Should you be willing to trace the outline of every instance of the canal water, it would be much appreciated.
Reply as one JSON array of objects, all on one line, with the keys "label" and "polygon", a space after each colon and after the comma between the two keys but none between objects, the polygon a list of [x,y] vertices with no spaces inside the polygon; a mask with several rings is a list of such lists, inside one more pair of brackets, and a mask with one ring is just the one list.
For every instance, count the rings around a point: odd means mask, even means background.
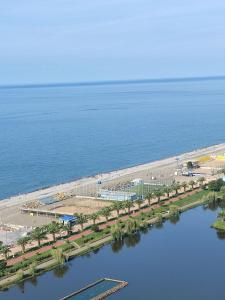
[{"label": "canal water", "polygon": [[0,293],[0,299],[9,300],[38,300],[42,299],[49,300],[56,300],[77,290],[92,282],[104,277],[109,277],[128,281],[129,285],[108,299],[134,299],[175,300],[224,299],[225,290],[224,286],[225,270],[224,266],[225,258],[225,240],[220,236],[210,226],[216,218],[218,211],[206,210],[201,206],[182,214],[178,223],[166,221],[162,228],[152,228],[146,232],[143,232],[123,241],[125,242],[105,246],[96,252],[73,260],[66,265],[21,284],[11,287],[8,291]]}]

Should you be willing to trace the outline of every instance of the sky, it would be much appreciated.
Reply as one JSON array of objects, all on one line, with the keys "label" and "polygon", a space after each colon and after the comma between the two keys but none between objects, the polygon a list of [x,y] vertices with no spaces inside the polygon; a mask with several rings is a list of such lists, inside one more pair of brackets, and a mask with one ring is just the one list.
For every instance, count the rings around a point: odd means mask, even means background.
[{"label": "sky", "polygon": [[212,76],[225,75],[225,0],[94,0],[0,0],[0,85],[69,82],[99,81],[137,79]]}]

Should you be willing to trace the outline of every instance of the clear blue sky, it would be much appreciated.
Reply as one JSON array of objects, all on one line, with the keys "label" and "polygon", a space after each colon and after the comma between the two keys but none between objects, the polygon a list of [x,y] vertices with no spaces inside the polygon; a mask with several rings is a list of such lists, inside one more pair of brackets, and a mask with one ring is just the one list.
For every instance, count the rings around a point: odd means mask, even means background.
[{"label": "clear blue sky", "polygon": [[9,84],[90,81],[150,78],[183,77],[214,75],[225,75],[225,0],[219,0],[61,0],[0,0],[0,85]]}]

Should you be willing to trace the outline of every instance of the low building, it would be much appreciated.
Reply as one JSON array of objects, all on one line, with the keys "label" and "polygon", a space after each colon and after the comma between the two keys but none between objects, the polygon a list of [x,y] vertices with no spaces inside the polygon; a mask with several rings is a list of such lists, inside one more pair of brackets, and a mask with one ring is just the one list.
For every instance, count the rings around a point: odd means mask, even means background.
[{"label": "low building", "polygon": [[125,192],[121,191],[117,191],[101,190],[99,194],[99,196],[100,198],[105,200],[120,201],[124,201],[129,200],[133,201],[137,199],[137,194],[135,193]]},{"label": "low building", "polygon": [[139,178],[136,178],[131,181],[131,182],[133,186],[135,186],[144,184],[144,183],[143,179]]},{"label": "low building", "polygon": [[60,222],[66,225],[67,224],[73,225],[77,222],[76,221],[77,218],[73,216],[67,215],[62,215],[64,216],[60,216],[59,219]]}]

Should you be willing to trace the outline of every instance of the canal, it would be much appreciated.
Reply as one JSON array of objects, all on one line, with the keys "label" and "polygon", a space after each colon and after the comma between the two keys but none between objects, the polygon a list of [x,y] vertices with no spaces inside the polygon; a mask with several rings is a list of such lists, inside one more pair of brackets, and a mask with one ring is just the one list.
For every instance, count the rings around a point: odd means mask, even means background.
[{"label": "canal", "polygon": [[202,207],[198,207],[182,214],[179,221],[166,221],[161,228],[152,228],[147,231],[128,238],[122,243],[115,243],[108,245],[93,253],[75,259],[61,267],[18,285],[11,287],[8,291],[0,293],[0,299],[9,300],[41,300],[56,300],[92,282],[104,277],[110,277],[128,281],[129,285],[108,299],[133,299],[176,300],[223,299],[225,291],[224,286],[225,270],[224,266],[225,258],[225,240],[220,236],[210,226],[215,219],[218,211],[206,210]]}]

